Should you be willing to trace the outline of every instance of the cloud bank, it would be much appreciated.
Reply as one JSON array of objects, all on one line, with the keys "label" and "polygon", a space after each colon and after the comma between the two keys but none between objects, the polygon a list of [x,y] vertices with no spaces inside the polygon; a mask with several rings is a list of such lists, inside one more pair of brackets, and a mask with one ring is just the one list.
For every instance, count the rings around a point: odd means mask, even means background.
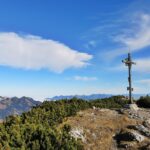
[{"label": "cloud bank", "polygon": [[43,39],[43,38],[39,36],[29,35],[20,35],[16,33],[12,32],[1,32],[0,35],[0,65],[13,67],[18,68],[35,70],[44,69],[48,69],[48,70],[60,73],[69,68],[79,68],[87,66],[89,64],[88,62],[91,58],[92,60],[92,55],[90,55],[86,53],[82,53],[72,49],[64,44],[57,41],[52,40],[48,39]]}]

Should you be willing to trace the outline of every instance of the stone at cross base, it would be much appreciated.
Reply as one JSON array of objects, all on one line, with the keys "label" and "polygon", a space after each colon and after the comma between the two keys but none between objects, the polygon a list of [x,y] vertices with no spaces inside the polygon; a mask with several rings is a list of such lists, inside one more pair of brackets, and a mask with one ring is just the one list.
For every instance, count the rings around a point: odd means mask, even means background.
[{"label": "stone at cross base", "polygon": [[137,104],[133,103],[131,104],[126,104],[124,107],[124,108],[132,110],[137,111],[139,110],[139,106],[138,108]]}]

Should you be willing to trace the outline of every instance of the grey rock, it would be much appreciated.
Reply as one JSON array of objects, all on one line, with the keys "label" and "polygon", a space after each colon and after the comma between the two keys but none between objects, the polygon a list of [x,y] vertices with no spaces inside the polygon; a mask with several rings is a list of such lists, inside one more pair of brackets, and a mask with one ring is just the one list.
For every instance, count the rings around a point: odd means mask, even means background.
[{"label": "grey rock", "polygon": [[139,142],[141,142],[146,138],[137,132],[135,130],[133,133],[132,131],[132,136],[134,136],[135,140]]},{"label": "grey rock", "polygon": [[150,119],[148,119],[144,121],[144,126],[150,129]]},{"label": "grey rock", "polygon": [[118,141],[121,141],[119,142],[124,141],[131,141],[129,142],[133,141],[142,142],[145,138],[145,137],[136,131],[131,131],[133,130],[129,131],[125,131],[121,133],[117,136]]},{"label": "grey rock", "polygon": [[150,130],[142,125],[138,125],[134,127],[140,132],[144,134],[145,136],[150,137]]},{"label": "grey rock", "polygon": [[84,133],[82,128],[74,128],[70,131],[70,135],[76,139],[77,141],[77,139],[81,139],[82,141],[82,142],[86,143],[86,138],[84,137]]},{"label": "grey rock", "polygon": [[139,109],[139,107],[135,104],[126,104],[124,107],[124,108],[129,109],[134,111],[138,111]]}]

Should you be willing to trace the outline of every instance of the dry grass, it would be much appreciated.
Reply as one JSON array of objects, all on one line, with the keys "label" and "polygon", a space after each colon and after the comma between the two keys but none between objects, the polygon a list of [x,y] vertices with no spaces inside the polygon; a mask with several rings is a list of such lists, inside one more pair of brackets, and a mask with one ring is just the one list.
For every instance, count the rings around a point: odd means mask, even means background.
[{"label": "dry grass", "polygon": [[86,140],[86,141],[84,144],[84,146],[85,150],[110,150],[114,149],[115,145],[115,143],[113,139],[113,136],[122,129],[129,125],[135,125],[136,123],[136,121],[128,118],[126,115],[122,115],[120,114],[116,111],[115,110],[103,109],[98,110],[88,109],[89,110],[82,111],[77,114],[77,116],[68,118],[64,123],[70,124],[73,127],[71,128],[75,128],[78,127],[83,129],[85,134]]}]

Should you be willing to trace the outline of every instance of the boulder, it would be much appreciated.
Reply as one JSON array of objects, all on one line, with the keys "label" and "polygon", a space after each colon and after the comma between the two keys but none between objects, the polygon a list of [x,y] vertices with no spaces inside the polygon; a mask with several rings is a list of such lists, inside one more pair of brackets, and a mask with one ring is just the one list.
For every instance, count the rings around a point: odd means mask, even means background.
[{"label": "boulder", "polygon": [[119,134],[117,136],[117,140],[120,144],[121,141],[133,141],[142,142],[145,138],[145,137],[136,131],[132,130],[126,130],[124,131],[123,131]]},{"label": "boulder", "polygon": [[144,134],[145,136],[150,137],[150,130],[142,125],[138,125],[134,127],[140,132]]},{"label": "boulder", "polygon": [[124,107],[124,108],[129,109],[134,111],[138,111],[139,109],[139,107],[135,104],[126,104]]},{"label": "boulder", "polygon": [[150,119],[148,119],[144,121],[144,126],[150,129]]},{"label": "boulder", "polygon": [[86,138],[85,140],[83,129],[79,128],[74,128],[70,131],[70,135],[76,139],[77,141],[77,139],[81,139],[83,143],[84,142],[85,144],[86,140]]},{"label": "boulder", "polygon": [[132,133],[132,135],[136,141],[140,142],[144,141],[145,137],[137,132],[135,131],[130,133]]}]

